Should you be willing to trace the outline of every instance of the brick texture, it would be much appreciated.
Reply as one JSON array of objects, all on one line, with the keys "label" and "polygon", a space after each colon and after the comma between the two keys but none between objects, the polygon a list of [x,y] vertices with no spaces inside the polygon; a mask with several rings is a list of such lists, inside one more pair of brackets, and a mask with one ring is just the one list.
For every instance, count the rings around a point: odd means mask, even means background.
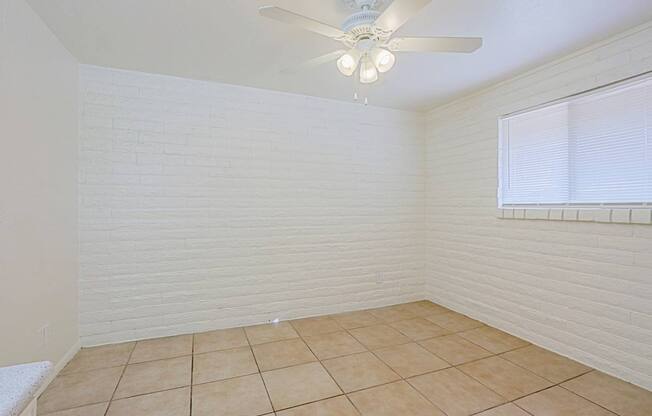
[{"label": "brick texture", "polygon": [[383,305],[423,298],[425,164],[423,115],[269,91],[81,65],[80,76],[80,163],[79,186],[80,234],[80,330],[84,346],[265,322],[276,317],[287,319]]},{"label": "brick texture", "polygon": [[[584,218],[572,210],[564,210],[563,217],[574,221],[537,220],[521,210],[507,212],[505,218],[525,218],[518,220],[496,218],[496,197],[498,116],[652,70],[652,23],[640,27],[475,94],[432,110],[427,116],[426,139],[427,154],[426,205],[426,287],[431,299],[543,346],[650,389],[652,385],[652,246],[652,227],[643,225],[590,222],[573,222]],[[650,222],[648,213],[634,219]],[[618,213],[616,221],[625,222],[625,216]],[[562,214],[554,212],[553,219],[560,219]]]}]

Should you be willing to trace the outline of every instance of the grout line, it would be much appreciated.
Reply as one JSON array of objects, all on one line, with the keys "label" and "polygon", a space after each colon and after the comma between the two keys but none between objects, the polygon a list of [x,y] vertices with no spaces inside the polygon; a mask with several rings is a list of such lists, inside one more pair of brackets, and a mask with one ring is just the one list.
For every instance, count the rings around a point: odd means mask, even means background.
[{"label": "grout line", "polygon": [[[342,387],[328,369],[323,363],[317,356],[309,345],[305,340],[297,329],[292,323],[292,321],[288,321],[298,335],[301,340],[311,352],[315,358],[316,358],[320,365],[326,372],[333,381],[339,388],[343,395],[346,395],[346,393]],[[329,318],[331,320],[338,326],[343,329],[339,323],[335,319]],[[330,333],[329,331],[328,333],[314,334],[312,335],[322,335]],[[336,332],[340,332],[340,330],[334,331],[332,333]],[[325,315],[328,316],[330,315]]]},{"label": "grout line", "polygon": [[[307,405],[318,403],[323,401],[332,399],[340,397],[345,397],[346,399],[346,393],[342,393],[337,395],[315,400],[313,400],[303,403],[296,405],[290,406],[279,410],[275,410],[272,412],[283,412],[288,410],[293,409]],[[267,416],[271,414],[265,413],[265,414],[261,416]],[[47,416],[49,415],[45,415],[43,416]],[[274,414],[276,413],[271,413]]]},{"label": "grout line", "polygon": [[[358,353],[348,354],[341,356],[329,358],[324,360],[320,360],[309,345],[302,336],[298,330],[293,326],[291,321],[288,321],[297,334],[299,338],[306,346],[317,360],[317,361],[333,381],[338,387],[343,394],[310,402],[304,403],[284,409],[282,409],[283,411],[294,408],[321,401],[343,396],[353,407],[357,411],[360,416],[362,413],[355,405],[341,386],[322,361],[353,355]],[[326,334],[345,331],[345,332],[363,346],[367,351],[359,353],[371,352],[367,348],[354,337],[336,320],[331,318],[341,329],[332,332],[310,335],[313,336],[326,335]]]},{"label": "grout line", "polygon": [[195,352],[195,333],[193,333],[192,336],[192,345],[191,349],[192,355],[191,359],[190,378],[190,388],[189,407],[189,411],[188,416],[192,416],[193,396],[194,368],[195,362],[194,364]]},{"label": "grout line", "polygon": [[404,382],[419,395],[434,407],[440,411],[444,414],[447,414],[442,409],[433,402],[426,397],[424,393],[423,393],[406,380],[401,380]]},{"label": "grout line", "polygon": [[[257,372],[252,372],[247,374],[243,374],[235,376],[212,380],[196,383],[194,383],[194,386],[200,386],[208,384],[221,382],[224,381],[228,381],[245,377],[258,374],[263,374],[259,371],[255,371]],[[290,367],[286,367],[284,368],[288,368]],[[186,387],[188,386],[183,386]],[[177,388],[179,387],[174,387]]]},{"label": "grout line", "polygon": [[509,401],[504,403],[476,412],[475,412],[468,416],[471,416],[478,415],[482,413],[499,407],[504,406],[511,404],[521,410],[528,415],[532,416],[536,416],[522,408],[515,403],[511,401]]},{"label": "grout line", "polygon": [[264,378],[260,369],[257,358],[253,351],[253,347],[250,341],[246,330],[243,328],[242,330],[249,345],[249,348],[252,355],[255,363],[258,370],[258,374],[262,382],[266,392],[269,403],[273,413],[275,414],[276,410],[271,399],[271,397]]},{"label": "grout line", "polygon": [[135,365],[146,364],[160,361],[164,361],[168,360],[181,358],[186,357],[193,355],[192,353],[189,354],[177,355],[164,358],[159,358],[151,360],[129,363],[126,365]]},{"label": "grout line", "polygon": [[137,342],[134,342],[134,344],[130,352],[126,363],[122,371],[119,379],[113,391],[110,399],[109,399],[107,407],[104,413],[104,416],[108,414],[110,408],[116,392],[121,382],[130,360],[137,345]]},{"label": "grout line", "polygon": [[108,410],[109,402],[107,401],[99,401],[101,402],[88,403],[80,405],[77,405],[73,407],[57,410],[45,414],[37,413],[38,416],[51,416],[57,413],[66,412],[70,410],[80,409],[81,408],[90,406],[94,406],[102,404],[106,404]]},{"label": "grout line", "polygon": [[[428,352],[450,364],[450,366],[445,368],[422,374],[405,378],[399,375],[403,381],[405,381],[413,388],[422,396],[436,407],[436,404],[427,399],[421,392],[409,383],[409,379],[412,378],[446,370],[452,368],[457,368],[466,364],[479,361],[485,359],[494,357],[498,357],[503,359],[536,376],[548,382],[553,384],[547,387],[527,394],[519,397],[512,400],[508,400],[504,397],[496,392],[492,389],[487,386],[480,381],[462,371],[466,376],[470,377],[482,385],[486,388],[492,391],[497,394],[501,397],[507,400],[507,401],[498,405],[481,411],[473,414],[478,414],[491,409],[511,403],[515,406],[522,408],[516,404],[515,401],[523,398],[557,386],[564,388],[561,384],[586,374],[591,371],[595,371],[593,369],[568,379],[562,381],[556,384],[546,378],[541,376],[526,368],[514,363],[506,358],[502,357],[503,354],[532,346],[535,344],[528,343],[528,345],[521,346],[504,351],[500,353],[494,353],[475,343],[474,342],[463,337],[460,337],[475,345],[490,353],[491,355],[477,359],[465,362],[457,365],[453,365],[429,350]],[[450,335],[456,335],[460,333],[475,330],[484,326],[491,327],[485,324],[484,324],[477,328],[473,328],[457,332],[453,331],[449,334],[443,334],[439,336],[429,338],[422,340],[413,340],[411,341],[424,348],[420,343],[428,340]],[[378,349],[374,350],[370,349],[369,351],[382,361],[382,359],[375,354],[374,351],[378,351],[380,349],[393,347],[389,346],[387,347],[382,347]],[[392,382],[370,387],[371,388],[377,387],[393,383]],[[385,324],[391,327],[390,322],[385,322]],[[524,409],[522,410],[529,414],[531,414]],[[611,412],[610,410],[600,406],[606,410]],[[357,391],[367,390],[366,389],[362,389]],[[406,344],[397,344],[396,346]],[[349,335],[354,336],[353,333]]]},{"label": "grout line", "polygon": [[[351,394],[370,389],[401,382],[407,383],[411,388],[412,386],[405,379],[375,354],[373,350],[365,345],[346,329],[341,327],[346,332],[365,348],[367,351],[343,355],[323,360],[323,361],[332,360],[344,357],[348,357],[354,355],[370,353],[399,378],[386,383],[379,384],[348,392],[345,391],[321,360],[318,361],[338,387],[357,412],[362,416],[362,411],[357,408],[349,396]],[[409,337],[390,325],[390,323],[380,318],[376,317],[383,324],[393,329],[410,340],[409,342],[388,346],[386,347],[391,347],[400,345],[404,345],[417,342],[412,340]],[[301,339],[316,357],[316,356],[308,344],[301,336],[301,334],[295,330]],[[424,397],[422,393],[415,389],[413,389],[429,403],[431,403],[428,399]],[[331,318],[335,323],[341,326],[336,320]],[[322,333],[314,335],[324,335],[329,333]],[[437,406],[432,403],[434,407],[440,410]],[[375,324],[370,326],[381,325],[379,324]],[[332,332],[341,332],[340,330]],[[407,320],[416,318],[408,318]],[[290,324],[294,327],[290,320]],[[375,350],[385,348],[382,347]],[[305,405],[304,404],[298,405],[300,406]]]},{"label": "grout line", "polygon": [[349,396],[345,394],[344,396],[355,410],[358,414],[358,415],[362,415],[362,411],[358,408]]},{"label": "grout line", "polygon": [[[174,356],[166,358],[162,358],[151,360],[131,363],[127,362],[127,364],[121,365],[104,366],[86,370],[69,372],[64,374],[57,375],[62,377],[77,374],[81,374],[111,368],[121,367],[125,367],[131,365],[137,365],[169,360],[192,356],[194,354],[183,354],[185,355]],[[199,355],[221,351],[226,351],[224,350],[217,350],[213,351],[209,351],[196,354]],[[235,349],[239,347],[229,348],[230,349]],[[100,347],[106,346],[105,344]],[[112,345],[111,343],[106,345]],[[95,348],[94,346],[89,348]]]},{"label": "grout line", "polygon": [[[439,408],[436,404],[432,402],[421,392],[410,384],[408,380],[389,366],[384,360],[374,353],[374,349],[369,349],[369,353],[370,352],[381,362],[385,365],[393,372],[399,377],[399,380],[395,380],[391,382],[380,385],[374,386],[367,388],[367,389],[374,388],[391,384],[401,382],[405,383],[411,388],[420,396],[429,403],[435,408],[439,410],[445,414],[442,409]],[[420,345],[416,340],[412,340],[410,337],[398,330],[392,326],[387,322],[387,326],[388,326],[407,338],[411,341],[407,343],[401,343],[390,346],[381,347],[376,349],[375,351],[385,348],[390,348],[408,344],[410,343],[414,343],[425,349],[425,348]],[[439,357],[429,351],[427,352],[431,354],[436,357],[442,359]],[[356,407],[360,414],[363,413]],[[451,364],[446,361],[441,359],[448,364]],[[365,389],[361,389],[360,391],[367,390]],[[353,334],[349,334],[352,336],[355,338]],[[426,319],[423,316],[422,319]],[[433,325],[439,326],[433,323]],[[414,317],[410,319],[415,319]],[[350,393],[355,393],[354,391]],[[352,400],[349,398],[350,402]],[[439,371],[444,369],[440,369]],[[400,321],[395,321],[398,322]],[[435,338],[437,337],[432,337]],[[451,367],[446,367],[449,368]],[[427,374],[429,373],[424,373]]]},{"label": "grout line", "polygon": [[582,398],[595,405],[605,410],[614,414],[615,415],[619,415],[618,413],[599,404],[586,397],[582,396],[582,395],[571,390],[562,385],[562,384],[590,373],[591,372],[597,372],[599,371],[595,369],[591,369],[590,371],[569,379],[555,385],[577,396]]},{"label": "grout line", "polygon": [[[300,339],[313,355],[316,360],[308,363],[296,364],[265,371],[266,372],[317,362],[326,372],[333,381],[338,387],[342,393],[337,395],[324,398],[281,409],[286,410],[337,397],[344,396],[357,411],[361,413],[348,395],[358,392],[399,382],[405,382],[421,396],[438,409],[436,404],[432,402],[410,383],[409,379],[446,370],[453,368],[457,369],[486,388],[496,393],[506,401],[498,405],[480,411],[475,413],[476,415],[485,411],[498,407],[506,405],[510,403],[527,413],[531,414],[514,402],[518,400],[554,387],[560,387],[573,394],[615,415],[618,415],[611,410],[594,402],[587,398],[561,385],[562,384],[583,376],[597,370],[587,366],[590,369],[577,375],[559,382],[555,383],[529,369],[522,366],[502,356],[509,352],[526,348],[536,344],[530,343],[498,353],[494,353],[475,343],[459,335],[461,333],[475,330],[479,328],[468,329],[463,331],[452,331],[449,333],[421,340],[414,340],[395,328],[390,323],[399,322],[402,320],[389,322],[376,317],[382,322],[369,325],[349,329],[342,327],[340,323],[330,315],[322,315],[328,317],[341,328],[335,331],[310,335],[306,335],[306,337],[327,335],[335,332],[344,332],[355,340],[364,347],[366,351],[347,354],[329,358],[322,360],[318,358],[303,336],[296,329],[291,320],[287,321],[297,334],[297,338],[290,338],[293,339]],[[460,369],[461,366],[493,357],[498,357],[533,375],[551,383],[551,385],[516,398],[508,400],[474,377]],[[345,392],[337,381],[322,362],[326,361],[363,353],[370,353],[379,360],[399,377],[399,379],[384,383],[349,392]],[[382,349],[395,347],[412,343],[414,343],[425,349],[431,354],[449,364],[448,367],[412,376],[406,378],[399,374],[377,355],[376,352]],[[451,335],[456,335],[491,354],[491,355],[462,363],[454,365],[421,345],[420,343]],[[384,325],[393,329],[409,339],[407,342],[381,347],[373,349],[368,347],[355,337],[351,331],[356,329],[372,327],[372,326]],[[113,401],[131,398],[166,391],[174,390],[187,387],[182,386],[161,390],[154,392],[143,393],[119,399],[115,399],[115,394],[123,378],[128,366],[177,358],[186,357],[187,355],[147,361],[139,363],[130,363],[131,358],[136,348],[138,341],[136,341],[130,352],[126,364],[122,367],[122,371],[119,379],[107,404],[104,416],[107,415]],[[254,358],[259,376],[263,382],[269,402],[273,412],[276,412],[273,406],[270,395],[257,359],[253,351],[253,346],[244,327],[240,327],[247,341],[249,350]],[[190,415],[192,415],[192,396],[194,379],[195,333],[192,333],[192,340],[191,368],[190,381]],[[253,373],[197,384],[199,385],[233,379],[255,374],[257,373]],[[208,351],[197,354],[200,355],[214,352],[231,350],[244,347],[233,347],[235,348],[220,349],[213,351]],[[105,367],[69,374],[75,374],[94,371],[109,368],[114,368],[119,366]],[[75,407],[69,409],[74,409],[91,405],[100,404],[105,402],[90,403]],[[282,341],[287,341],[291,339],[281,339],[256,345],[262,345]],[[415,318],[408,318],[401,321],[403,321]],[[494,328],[488,325],[485,325],[487,327]],[[417,316],[423,318],[425,316]]]},{"label": "grout line", "polygon": [[[285,410],[294,408],[310,404],[329,399],[336,397],[345,396],[358,411],[360,410],[354,405],[349,396],[351,394],[373,388],[380,387],[399,382],[404,381],[406,382],[431,404],[438,408],[435,403],[432,402],[426,397],[417,389],[409,383],[409,379],[453,368],[456,368],[465,364],[482,360],[487,358],[496,357],[500,357],[500,354],[528,347],[530,345],[518,347],[514,349],[506,351],[503,353],[497,354],[491,353],[491,356],[485,357],[475,360],[470,361],[457,365],[458,366],[452,365],[448,367],[417,375],[408,377],[404,377],[397,373],[396,374],[401,378],[389,382],[380,384],[349,392],[345,392],[339,384],[328,370],[323,364],[322,362],[325,361],[339,358],[358,354],[371,353],[380,360],[391,369],[383,360],[375,354],[375,351],[385,348],[389,348],[402,345],[407,345],[405,343],[384,347],[373,350],[368,349],[364,352],[360,352],[349,354],[342,355],[337,357],[334,357],[323,360],[313,361],[314,362],[319,362],[333,380],[343,392],[341,395],[333,396],[312,401],[307,402],[294,406],[282,409],[280,410]],[[497,405],[480,411],[473,414],[478,414],[491,409],[505,405],[511,403],[516,406],[520,408],[514,401],[521,399],[530,395],[535,394],[548,389],[554,387],[578,377],[580,377],[588,373],[586,372],[547,387],[527,394],[514,399],[510,401],[508,400],[502,403]],[[218,381],[228,380],[242,377],[247,375],[239,375],[241,376],[232,377],[225,379],[217,380],[204,383],[199,383],[198,385],[210,383]],[[276,368],[271,370],[267,370],[267,372],[276,370],[281,369],[293,367],[299,365],[308,364],[310,363],[303,363],[294,365]],[[294,339],[301,339],[311,351],[314,356],[314,352],[300,335],[298,338],[291,338]],[[541,378],[544,378],[525,368],[513,363],[519,367]],[[486,388],[494,392],[494,390],[485,385],[477,379],[476,381],[481,384]],[[433,353],[429,351],[428,352],[440,359],[442,358]],[[474,379],[473,377],[465,373],[463,374]],[[419,345],[417,341],[412,341],[409,343],[416,343]],[[503,396],[495,392],[497,394],[501,397],[505,399]],[[318,335],[323,335],[329,333],[324,333],[322,334],[315,334]],[[219,351],[226,351],[230,349],[224,350],[216,350]],[[439,337],[428,338],[430,339],[439,338]],[[262,376],[262,373],[259,369],[259,372]],[[523,409],[526,413],[530,413]],[[551,382],[551,381],[546,379],[546,381]],[[255,360],[255,354],[253,354],[254,358]],[[333,331],[336,332],[342,332],[340,331]],[[271,341],[274,342],[280,342],[278,341]],[[506,359],[504,359],[507,361],[512,362]],[[287,341],[285,340],[279,340],[282,341]],[[594,370],[588,370],[591,371],[596,371]],[[608,408],[607,410],[611,412]],[[574,392],[570,392],[574,394]],[[271,403],[271,397],[270,400]]]},{"label": "grout line", "polygon": [[[337,381],[333,375],[323,363],[323,361],[331,360],[358,354],[374,353],[370,349],[356,338],[335,319],[331,318],[341,329],[330,332],[311,335],[312,336],[326,335],[331,333],[344,331],[361,345],[366,351],[342,355],[322,360],[319,359],[309,345],[294,326],[291,321],[289,321],[290,325],[294,328],[300,338],[316,358],[321,366],[341,391],[343,395],[361,416],[362,412],[358,409],[350,398],[349,394],[375,387],[378,387],[382,385],[373,386],[362,389],[349,392],[346,392]],[[332,397],[301,404],[288,408],[288,409],[333,398]],[[402,381],[402,377],[401,379],[381,384],[386,385]],[[339,395],[333,397],[341,397]],[[399,379],[401,376],[398,373]],[[391,368],[390,370],[395,373]],[[329,314],[324,316],[330,316]]]},{"label": "grout line", "polygon": [[99,371],[102,370],[106,370],[112,368],[124,367],[127,365],[125,364],[121,364],[117,365],[113,365],[104,367],[99,367],[85,370],[72,372],[64,374],[58,374],[57,377],[65,377],[82,374]]},{"label": "grout line", "polygon": [[[110,401],[121,401],[130,399],[154,394],[158,393],[171,391],[185,389],[190,387],[190,385],[182,385],[184,386],[179,386],[168,388],[163,389],[150,392],[134,394],[126,397],[115,398]],[[82,407],[88,405],[83,405],[81,406],[77,406],[74,408]],[[105,402],[99,402],[102,403],[107,403]],[[68,409],[62,409],[65,410],[70,410]],[[47,414],[43,416],[48,416]]]},{"label": "grout line", "polygon": [[[353,393],[376,387],[378,387],[402,381],[407,381],[407,379],[396,373],[399,377],[399,379],[388,382],[345,393],[339,384],[331,374],[322,363],[322,361],[330,360],[357,354],[367,353],[371,353],[381,361],[384,365],[388,365],[378,357],[376,355],[373,350],[369,348],[363,344],[352,334],[348,330],[343,328],[337,331],[332,332],[346,332],[364,347],[366,351],[338,356],[323,360],[319,360],[314,353],[305,340],[300,334],[294,327],[290,321],[288,322],[293,328],[297,334],[296,338],[283,339],[275,341],[272,341],[256,345],[261,345],[297,339],[300,339],[308,348],[315,357],[317,361],[312,362],[319,362],[343,393],[332,397],[337,397],[343,395],[347,397],[350,400],[347,395]],[[267,387],[262,376],[262,372],[259,366],[255,355],[253,352],[253,347],[250,343],[246,331],[243,330],[246,338],[255,361],[258,369],[258,373],[261,377],[267,391]],[[120,400],[129,398],[142,396],[154,393],[173,390],[186,387],[187,386],[182,386],[169,389],[165,389],[154,392],[142,393],[120,399]],[[197,385],[207,384],[210,383],[233,379],[255,374],[256,373],[251,373],[253,374],[241,375],[218,380],[208,381],[204,383],[198,383]],[[177,358],[186,357],[187,355],[182,356],[173,357],[142,362],[129,364],[129,362],[127,365],[135,365]],[[418,342],[410,339],[408,342],[382,347],[377,348],[376,350],[385,348],[389,348],[401,345],[405,345],[409,343],[416,343]],[[232,348],[210,351],[203,353],[197,354],[200,355],[205,354],[213,352],[226,351],[243,347],[235,347],[237,348]],[[289,407],[288,409],[328,399],[327,398],[317,400],[300,404],[300,405]],[[396,328],[391,327],[390,323],[382,320],[380,324],[374,324],[369,326],[383,325],[387,326],[394,329]],[[289,368],[298,365],[303,365],[301,364],[296,364],[288,366],[276,368],[271,370],[267,370],[266,372],[273,371],[279,369]],[[194,362],[194,333],[193,336],[192,355],[191,362]],[[191,383],[190,387],[192,388],[192,372],[194,365],[191,368]],[[130,354],[129,361],[134,350],[136,345],[135,344]],[[271,405],[271,398],[268,391],[267,392],[268,396]],[[317,335],[324,335],[329,333],[322,333],[320,334],[314,334]],[[126,371],[126,365],[122,372]],[[393,373],[395,371],[388,366]],[[444,334],[440,336],[451,335],[449,334]],[[429,373],[420,374],[420,375],[430,374]],[[113,397],[108,404],[113,401]],[[438,337],[429,338],[429,339],[438,338]],[[191,404],[192,402],[192,395],[191,397]],[[365,327],[358,327],[361,328],[367,328]],[[488,356],[483,358],[489,358]],[[302,364],[308,364],[307,362]],[[435,371],[444,370],[442,369],[438,370]],[[109,407],[107,406],[107,412]],[[392,321],[395,322],[400,322],[398,321]],[[432,354],[436,356],[433,352]],[[399,333],[401,332],[397,330]],[[117,385],[116,388],[117,391]]]},{"label": "grout line", "polygon": [[[247,346],[229,347],[228,348],[209,351],[202,352],[198,353],[193,353],[193,356],[203,356],[205,355],[218,353],[227,352],[233,351],[245,348],[250,348],[253,346],[248,345]],[[260,344],[258,345],[262,345],[264,344]]]},{"label": "grout line", "polygon": [[524,348],[534,345],[532,343],[531,345],[523,347],[516,348],[516,349],[504,352],[497,355],[496,356],[501,358],[529,372],[534,374],[543,379],[553,384],[553,386],[556,386],[567,381],[574,379],[593,371],[590,367],[588,370],[581,373],[566,380],[556,383],[552,380],[550,380],[543,376],[536,373],[532,370],[525,367],[516,362],[513,361],[507,358],[502,355]]}]

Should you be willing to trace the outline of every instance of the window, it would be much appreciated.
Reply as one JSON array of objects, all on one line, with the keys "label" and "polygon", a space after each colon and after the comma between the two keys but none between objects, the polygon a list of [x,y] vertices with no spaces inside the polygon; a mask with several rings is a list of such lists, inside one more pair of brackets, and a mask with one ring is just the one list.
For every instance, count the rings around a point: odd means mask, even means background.
[{"label": "window", "polygon": [[499,184],[498,195],[499,207],[555,206],[572,207],[599,207],[603,206],[652,207],[652,77],[646,75],[564,99],[529,110],[500,118],[499,160]]}]

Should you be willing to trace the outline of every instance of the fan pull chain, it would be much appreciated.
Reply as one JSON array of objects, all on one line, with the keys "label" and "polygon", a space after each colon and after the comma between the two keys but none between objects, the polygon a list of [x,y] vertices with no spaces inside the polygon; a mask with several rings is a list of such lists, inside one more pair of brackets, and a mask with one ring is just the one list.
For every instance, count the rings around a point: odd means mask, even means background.
[{"label": "fan pull chain", "polygon": [[367,89],[367,85],[359,83],[359,77],[353,75],[352,79],[353,83],[353,100],[358,103],[363,96],[364,98],[361,103],[366,106],[368,105],[369,101],[366,95]]},{"label": "fan pull chain", "polygon": [[[354,101],[358,102],[357,101],[359,100],[359,96],[357,92],[354,92],[353,97]],[[368,97],[364,97],[363,103],[364,105],[368,105]]]}]

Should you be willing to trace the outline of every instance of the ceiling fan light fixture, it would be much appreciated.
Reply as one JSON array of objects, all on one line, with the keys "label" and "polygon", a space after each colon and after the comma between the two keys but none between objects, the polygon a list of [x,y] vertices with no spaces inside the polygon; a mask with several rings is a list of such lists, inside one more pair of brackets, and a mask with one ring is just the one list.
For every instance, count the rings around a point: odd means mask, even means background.
[{"label": "ceiling fan light fixture", "polygon": [[387,50],[382,48],[374,48],[371,52],[371,58],[376,67],[380,73],[384,73],[388,71],[393,67],[396,60],[394,54]]},{"label": "ceiling fan light fixture", "polygon": [[[396,61],[393,52],[427,52],[472,53],[483,45],[481,37],[393,37],[394,33],[408,20],[433,0],[342,0],[356,11],[347,17],[340,28],[328,24],[307,16],[275,6],[259,6],[259,12],[262,16],[293,25],[344,44],[348,51],[340,49],[312,59],[303,64],[303,68],[310,68],[328,62],[336,61],[337,68],[344,76],[358,76],[361,83],[368,84],[378,81],[379,73],[384,73],[392,69]],[[386,4],[388,7],[379,7]]]},{"label": "ceiling fan light fixture", "polygon": [[343,75],[347,76],[351,76],[355,71],[358,65],[360,58],[360,53],[355,48],[350,50],[341,56],[337,61],[337,68]]},{"label": "ceiling fan light fixture", "polygon": [[378,71],[376,67],[372,61],[368,56],[362,58],[360,69],[360,82],[366,84],[375,82],[378,78]]}]

